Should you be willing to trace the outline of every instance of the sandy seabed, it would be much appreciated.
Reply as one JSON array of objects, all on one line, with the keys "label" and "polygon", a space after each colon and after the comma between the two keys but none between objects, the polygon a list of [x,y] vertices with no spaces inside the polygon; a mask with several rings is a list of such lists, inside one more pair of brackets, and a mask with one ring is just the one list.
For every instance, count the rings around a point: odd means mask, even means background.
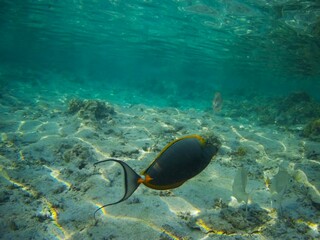
[{"label": "sandy seabed", "polygon": [[[0,100],[0,128],[1,132],[0,153],[0,239],[281,239],[312,239],[319,238],[320,207],[320,176],[320,144],[300,137],[292,131],[285,131],[271,125],[263,126],[243,118],[232,119],[210,110],[206,111],[193,109],[161,108],[135,104],[120,105],[96,99],[74,99],[58,93],[43,94],[32,98],[20,93],[24,92],[22,88],[18,91],[2,93]],[[110,157],[123,160],[139,173],[146,168],[166,144],[175,139],[190,134],[205,134],[212,131],[219,137],[222,143],[220,151],[204,171],[178,188],[168,191],[158,191],[142,186],[127,200],[117,205],[107,207],[97,213],[97,222],[93,217],[94,210],[103,205],[119,200],[124,193],[122,168],[115,163],[107,163],[94,167],[93,163]],[[241,167],[246,168],[248,180],[245,190],[250,199],[248,205],[235,199],[232,188],[236,173]],[[280,170],[287,172],[290,179],[272,181]],[[270,182],[277,185],[282,192],[271,192]],[[301,176],[301,172],[305,173],[307,180]]]}]

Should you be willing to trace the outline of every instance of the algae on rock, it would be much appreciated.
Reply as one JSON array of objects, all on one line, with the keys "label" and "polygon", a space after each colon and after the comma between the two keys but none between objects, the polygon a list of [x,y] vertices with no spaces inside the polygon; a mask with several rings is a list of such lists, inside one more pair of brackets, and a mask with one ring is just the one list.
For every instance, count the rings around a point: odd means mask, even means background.
[{"label": "algae on rock", "polygon": [[112,116],[116,114],[116,113],[113,106],[112,106],[108,103],[102,101],[94,100],[87,100],[71,99],[69,103],[67,112],[71,114],[76,114],[81,118],[85,120],[95,121],[104,119],[108,120],[112,119]]},{"label": "algae on rock", "polygon": [[310,122],[304,127],[302,136],[312,139],[310,140],[320,141],[320,118],[315,120],[314,120]]}]

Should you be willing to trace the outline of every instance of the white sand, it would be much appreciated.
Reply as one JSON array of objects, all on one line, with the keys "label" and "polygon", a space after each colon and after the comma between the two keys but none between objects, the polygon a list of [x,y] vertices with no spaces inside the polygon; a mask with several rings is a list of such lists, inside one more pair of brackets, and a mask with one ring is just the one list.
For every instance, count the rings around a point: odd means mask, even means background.
[{"label": "white sand", "polygon": [[[292,179],[282,199],[280,216],[280,207],[273,209],[271,205],[271,194],[266,187],[265,180],[267,176],[271,178],[278,172],[280,165],[286,167],[291,174],[296,169],[302,169],[306,174],[310,182],[316,189],[320,189],[320,180],[319,176],[320,164],[319,160],[306,158],[306,151],[319,151],[320,143],[311,143],[290,132],[280,130],[274,126],[259,126],[244,119],[228,119],[211,111],[205,112],[192,109],[183,111],[173,108],[153,108],[142,105],[124,106],[113,105],[117,113],[107,120],[84,120],[77,114],[67,114],[68,103],[65,96],[54,102],[41,97],[35,102],[25,102],[7,93],[2,96],[0,108],[1,115],[0,170],[0,238],[5,239],[206,239],[215,238],[220,239],[240,237],[247,239],[297,238],[302,239],[319,238],[320,207],[312,201],[306,187]],[[119,165],[111,163],[100,164],[94,169],[93,163],[111,156],[125,161],[139,173],[146,167],[168,142],[185,135],[194,134],[203,134],[212,130],[221,140],[223,145],[217,156],[203,172],[180,187],[171,191],[157,191],[142,186],[126,201],[114,206],[110,206],[97,214],[98,221],[96,225],[92,215],[99,206],[119,200],[123,194],[123,174]],[[251,197],[246,218],[244,203],[239,204],[232,197],[232,184],[235,173],[241,165],[249,171],[247,191]]]}]

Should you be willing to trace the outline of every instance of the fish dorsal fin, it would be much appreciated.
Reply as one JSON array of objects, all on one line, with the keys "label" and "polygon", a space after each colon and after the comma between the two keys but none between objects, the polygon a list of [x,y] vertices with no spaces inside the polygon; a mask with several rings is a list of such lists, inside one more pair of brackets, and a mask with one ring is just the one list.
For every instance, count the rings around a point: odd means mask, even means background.
[{"label": "fish dorsal fin", "polygon": [[105,159],[107,160],[103,160],[96,163],[93,165],[95,166],[98,164],[111,161],[119,163],[122,167],[124,171],[124,175],[125,191],[124,195],[119,201],[112,203],[104,205],[97,209],[94,213],[94,217],[96,220],[95,215],[99,210],[108,206],[116,204],[121,202],[129,198],[134,192],[138,187],[140,185],[140,181],[139,180],[141,177],[128,165],[124,162],[116,159]]}]

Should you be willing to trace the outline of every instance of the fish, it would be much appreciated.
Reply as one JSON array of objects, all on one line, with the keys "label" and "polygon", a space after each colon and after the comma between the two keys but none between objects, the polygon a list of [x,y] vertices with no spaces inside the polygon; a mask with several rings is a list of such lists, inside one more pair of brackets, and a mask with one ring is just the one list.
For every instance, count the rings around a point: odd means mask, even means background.
[{"label": "fish", "polygon": [[237,200],[239,202],[245,201],[245,210],[246,216],[247,218],[248,210],[249,196],[250,194],[246,192],[246,188],[247,184],[248,174],[247,170],[243,167],[239,168],[235,175],[234,181],[232,187],[233,195]]},{"label": "fish", "polygon": [[127,164],[123,161],[116,159],[108,159],[97,162],[93,165],[109,162],[114,162],[118,163],[122,166],[124,173],[125,192],[122,198],[118,201],[101,206],[94,213],[94,217],[96,220],[96,214],[99,210],[108,206],[117,204],[129,198],[141,184],[142,184],[149,188],[157,190],[164,190],[173,189],[179,187],[188,180],[194,177],[204,170],[207,167],[211,160],[217,153],[221,145],[220,140],[213,134],[203,137],[195,134],[182,137],[173,141],[166,145],[163,149],[145,170],[139,175]]},{"label": "fish", "polygon": [[234,181],[232,186],[233,196],[238,200],[236,201],[240,202],[244,201],[246,204],[247,206],[249,199],[249,195],[246,191],[247,182],[248,174],[247,170],[245,168],[241,167],[242,168],[239,168],[235,175]]},{"label": "fish", "polygon": [[214,96],[213,103],[212,101],[213,109],[215,112],[219,112],[221,110],[223,101],[222,97],[220,92],[216,92]]},{"label": "fish", "polygon": [[270,192],[273,193],[281,194],[281,196],[283,195],[287,188],[289,184],[291,178],[286,169],[280,168],[278,172],[270,181]]},{"label": "fish", "polygon": [[283,216],[282,203],[283,198],[291,181],[292,181],[291,177],[288,173],[287,169],[280,167],[278,172],[270,181],[270,187],[269,189],[271,193],[271,203],[272,207],[278,208],[280,217],[281,216]]}]

